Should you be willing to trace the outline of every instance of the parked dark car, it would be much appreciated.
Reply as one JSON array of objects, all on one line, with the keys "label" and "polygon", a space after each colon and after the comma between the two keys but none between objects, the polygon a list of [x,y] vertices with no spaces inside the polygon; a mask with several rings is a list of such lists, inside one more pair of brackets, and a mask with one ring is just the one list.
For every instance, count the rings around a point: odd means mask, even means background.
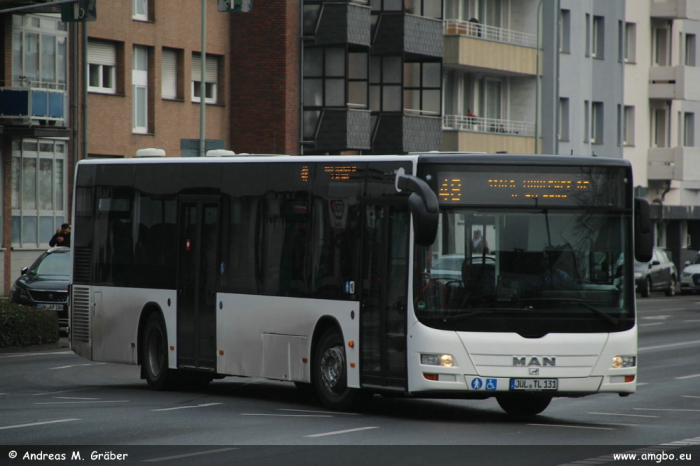
[{"label": "parked dark car", "polygon": [[649,297],[651,291],[664,291],[667,296],[675,296],[678,279],[678,274],[675,265],[670,260],[664,250],[659,248],[654,248],[652,260],[647,263],[643,263],[635,261],[635,279],[637,290],[643,297]]},{"label": "parked dark car", "polygon": [[68,314],[67,305],[70,274],[70,248],[64,247],[55,247],[44,253],[29,267],[22,268],[21,276],[13,284],[9,298],[10,302],[16,303],[36,308],[53,310],[57,312],[60,329],[67,328],[68,324]]}]

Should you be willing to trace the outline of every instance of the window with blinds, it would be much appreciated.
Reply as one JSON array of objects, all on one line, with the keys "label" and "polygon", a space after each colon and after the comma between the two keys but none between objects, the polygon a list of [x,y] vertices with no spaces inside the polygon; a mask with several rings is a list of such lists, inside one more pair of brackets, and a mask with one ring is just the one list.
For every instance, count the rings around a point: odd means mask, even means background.
[{"label": "window with blinds", "polygon": [[209,103],[213,103],[217,102],[218,70],[219,64],[219,58],[215,56],[207,55],[205,66],[205,85],[201,86],[201,54],[193,54],[192,61],[192,102],[200,102],[202,86],[204,88],[205,102]]},{"label": "window with blinds", "polygon": [[171,100],[177,99],[177,59],[178,55],[176,50],[170,49],[163,49],[162,56],[162,76],[161,91],[162,99]]},{"label": "window with blinds", "polygon": [[89,82],[88,88],[89,92],[116,94],[116,47],[113,43],[97,41],[88,41],[88,50]]}]

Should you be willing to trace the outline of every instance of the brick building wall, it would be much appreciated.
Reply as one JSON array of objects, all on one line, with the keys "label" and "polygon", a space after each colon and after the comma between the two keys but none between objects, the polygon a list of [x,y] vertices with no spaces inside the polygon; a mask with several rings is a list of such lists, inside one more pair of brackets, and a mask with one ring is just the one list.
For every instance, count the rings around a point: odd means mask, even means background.
[{"label": "brick building wall", "polygon": [[300,0],[272,0],[255,3],[251,12],[242,14],[231,14],[231,79],[230,83],[232,116],[230,131],[233,149],[237,152],[291,154],[299,154],[300,123]]},{"label": "brick building wall", "polygon": [[[165,2],[149,2],[148,22],[132,20],[132,2],[99,2],[97,20],[88,24],[88,39],[111,41],[117,45],[117,95],[90,93],[88,99],[88,153],[92,156],[133,156],[138,148],[157,147],[165,150],[168,156],[181,156],[180,139],[199,139],[199,103],[192,103],[191,80],[192,54],[201,52],[201,2],[196,0],[169,0]],[[206,104],[206,139],[224,139],[226,148],[230,146],[230,103],[226,100],[229,75],[229,41],[230,19],[229,14],[217,12],[215,2],[207,2],[207,54],[219,57],[218,94],[216,104]],[[137,134],[132,132],[132,65],[134,45],[146,46],[149,51],[148,80],[148,134]],[[181,99],[163,100],[161,94],[162,60],[163,46],[179,51],[178,94]]]}]

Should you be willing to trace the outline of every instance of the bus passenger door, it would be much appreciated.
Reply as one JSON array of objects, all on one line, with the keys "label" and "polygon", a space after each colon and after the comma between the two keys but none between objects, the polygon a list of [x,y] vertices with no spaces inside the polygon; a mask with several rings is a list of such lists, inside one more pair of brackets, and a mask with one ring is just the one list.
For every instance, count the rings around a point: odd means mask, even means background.
[{"label": "bus passenger door", "polygon": [[182,199],[180,203],[180,225],[178,249],[177,351],[179,368],[194,368],[212,371],[216,370],[216,295],[217,263],[219,244],[219,205],[218,200],[192,196]]},{"label": "bus passenger door", "polygon": [[387,389],[407,390],[407,357],[406,353],[408,258],[409,218],[408,209],[404,200],[402,204],[365,204],[361,269],[361,385],[367,387],[379,387]]}]

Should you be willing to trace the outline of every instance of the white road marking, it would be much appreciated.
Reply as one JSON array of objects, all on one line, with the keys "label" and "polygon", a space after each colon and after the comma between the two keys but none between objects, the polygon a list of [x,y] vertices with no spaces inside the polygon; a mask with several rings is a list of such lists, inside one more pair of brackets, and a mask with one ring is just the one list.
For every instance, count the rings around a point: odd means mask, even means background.
[{"label": "white road marking", "polygon": [[351,433],[361,431],[368,430],[377,429],[380,427],[364,427],[362,428],[350,429],[339,431],[330,432],[318,434],[309,435],[305,436],[311,438],[327,436],[334,435],[338,435],[347,433]]},{"label": "white road marking", "polygon": [[44,425],[67,422],[77,421],[81,419],[61,419],[63,420],[46,421],[14,425],[10,426],[6,426],[0,427],[0,430],[3,430],[17,428],[37,426]]},{"label": "white road marking", "polygon": [[633,408],[634,410],[647,411],[660,411],[679,412],[700,412],[700,409],[674,409],[654,408]]},{"label": "white road marking", "polygon": [[288,409],[278,409],[281,411],[297,412],[314,413],[326,414],[335,415],[346,415],[355,416],[359,415],[358,413],[338,412],[318,411],[310,410]]},{"label": "white road marking", "polygon": [[94,366],[107,364],[105,363],[90,363],[86,364],[81,364],[65,366],[55,367],[50,368],[48,369],[54,370],[71,368],[75,367]]},{"label": "white road marking", "polygon": [[594,412],[590,412],[587,414],[598,415],[621,416],[632,417],[653,418],[657,418],[660,416],[646,415],[622,414],[620,413],[606,413]]},{"label": "white road marking", "polygon": [[649,383],[637,383],[637,387],[647,385],[649,385]]},{"label": "white road marking", "polygon": [[69,404],[76,404],[99,403],[124,403],[131,402],[128,400],[97,400],[95,401],[75,401],[53,402],[45,402],[33,403],[36,405],[48,405]]},{"label": "white road marking", "polygon": [[601,430],[617,430],[612,428],[601,427],[581,426],[570,425],[550,424],[539,424],[531,423],[527,425],[534,426],[550,427],[563,428],[576,428],[580,429]]},{"label": "white road marking", "polygon": [[222,403],[207,403],[209,404],[204,404],[193,406],[186,406],[169,408],[157,409],[150,410],[155,412],[162,411],[169,411],[185,409],[190,409],[206,407],[207,407],[224,404]]},{"label": "white road marking", "polygon": [[0,358],[11,358],[24,357],[35,356],[52,355],[56,355],[75,354],[71,351],[65,351],[63,352],[57,352],[35,353],[26,353],[18,354],[4,355],[0,356]]},{"label": "white road marking", "polygon": [[674,347],[691,345],[700,344],[700,340],[696,340],[694,341],[693,341],[678,343],[663,345],[654,346],[641,348],[638,348],[638,351],[646,351],[650,350],[670,348]]},{"label": "white road marking", "polygon": [[211,450],[193,453],[157,458],[145,460],[141,460],[144,462],[154,462],[167,461],[171,460],[184,458],[204,455],[224,452],[229,451],[237,450],[239,448],[225,448],[221,449]]},{"label": "white road marking", "polygon": [[100,400],[100,398],[88,398],[70,397],[53,397],[56,399],[76,400]]},{"label": "white road marking", "polygon": [[700,399],[700,396],[685,395],[681,397],[688,398]]},{"label": "white road marking", "polygon": [[642,327],[653,326],[661,325],[665,325],[667,323],[663,322],[658,322],[658,323],[641,324],[638,326]]},{"label": "white road marking", "polygon": [[685,320],[682,322],[689,323],[693,323],[700,322],[700,320]]},{"label": "white road marking", "polygon": [[691,375],[679,377],[676,377],[675,380],[683,380],[687,379],[700,377],[700,374],[694,374],[696,375]]},{"label": "white road marking", "polygon": [[333,417],[330,415],[315,415],[307,414],[309,415],[299,414],[266,414],[246,413],[242,413],[239,415],[246,416],[252,416],[275,417],[305,417],[324,418],[328,418]]},{"label": "white road marking", "polygon": [[642,319],[653,320],[665,320],[671,317],[670,315],[654,315],[656,316],[642,317]]},{"label": "white road marking", "polygon": [[48,392],[33,394],[33,396],[40,396],[57,394],[81,391],[90,390],[93,388],[91,387],[87,387],[89,388],[84,388],[67,390],[52,392]]}]

